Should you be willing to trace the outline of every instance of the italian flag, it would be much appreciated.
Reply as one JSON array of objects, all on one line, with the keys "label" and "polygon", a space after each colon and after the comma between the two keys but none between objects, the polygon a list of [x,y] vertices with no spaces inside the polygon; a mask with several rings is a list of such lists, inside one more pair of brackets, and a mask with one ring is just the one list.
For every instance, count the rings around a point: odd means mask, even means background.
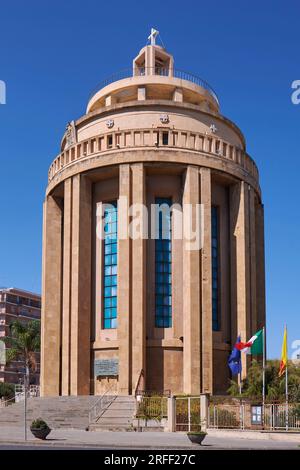
[{"label": "italian flag", "polygon": [[263,341],[263,329],[261,329],[252,336],[246,343],[240,342],[236,343],[235,347],[241,351],[248,354],[254,355],[258,355],[263,354],[263,346],[264,348]]}]

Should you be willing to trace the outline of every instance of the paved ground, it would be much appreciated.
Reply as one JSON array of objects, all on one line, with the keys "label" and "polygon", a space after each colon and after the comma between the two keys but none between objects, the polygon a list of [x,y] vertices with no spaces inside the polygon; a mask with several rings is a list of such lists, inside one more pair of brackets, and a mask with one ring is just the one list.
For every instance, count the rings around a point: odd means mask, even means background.
[{"label": "paved ground", "polygon": [[[46,441],[41,441],[33,437],[28,430],[28,441],[24,444],[24,434],[22,428],[6,427],[0,426],[0,450],[13,449],[27,448],[53,448],[72,449],[76,448],[93,449],[97,448],[106,449],[194,449],[199,447],[190,443],[186,435],[179,433],[171,433],[149,432],[144,433],[112,432],[90,432],[78,430],[70,430],[58,429],[51,432]],[[217,437],[208,435],[200,449],[203,450],[226,449],[296,449],[300,450],[300,435],[299,442],[246,439],[231,437]]]}]

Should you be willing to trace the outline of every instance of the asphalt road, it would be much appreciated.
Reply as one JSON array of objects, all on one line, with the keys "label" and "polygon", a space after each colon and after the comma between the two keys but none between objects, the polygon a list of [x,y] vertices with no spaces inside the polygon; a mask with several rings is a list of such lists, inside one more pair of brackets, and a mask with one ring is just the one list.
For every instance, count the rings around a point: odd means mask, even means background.
[{"label": "asphalt road", "polygon": [[[206,436],[204,443],[200,446],[195,445],[189,446],[188,450],[185,446],[186,450],[200,451],[209,450],[300,450],[300,437],[298,442],[267,440],[261,440],[217,437],[211,436]],[[19,443],[18,444],[0,443],[0,450],[74,450],[95,450],[99,449],[104,450],[135,450],[134,443],[129,447],[128,445],[124,445],[124,447],[106,444],[97,444],[89,445],[89,443],[74,443],[73,445],[66,442],[62,445],[54,439],[46,444],[42,443],[33,444],[28,442],[27,444]],[[139,446],[135,449],[155,450],[157,447],[149,442],[148,446]],[[175,446],[159,446],[159,450],[163,450],[172,451],[177,450]],[[179,452],[184,452],[184,448],[179,446],[178,445]]]}]

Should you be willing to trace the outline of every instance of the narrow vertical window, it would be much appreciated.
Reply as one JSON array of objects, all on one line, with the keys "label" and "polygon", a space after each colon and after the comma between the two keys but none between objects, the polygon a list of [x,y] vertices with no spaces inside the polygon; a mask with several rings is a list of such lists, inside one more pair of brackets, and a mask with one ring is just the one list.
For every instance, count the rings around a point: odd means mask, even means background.
[{"label": "narrow vertical window", "polygon": [[103,302],[104,306],[103,313],[103,328],[108,329],[117,328],[117,224],[118,220],[117,203],[118,202],[114,201],[107,204],[106,205],[104,213],[104,246],[103,279],[104,287],[103,285],[104,295]]},{"label": "narrow vertical window", "polygon": [[214,331],[219,331],[219,211],[218,207],[214,206],[212,208],[212,263],[212,327]]},{"label": "narrow vertical window", "polygon": [[164,145],[168,145],[169,140],[169,136],[168,132],[163,132],[162,137],[162,144]]},{"label": "narrow vertical window", "polygon": [[155,326],[158,327],[167,328],[172,326],[172,238],[171,215],[170,208],[172,204],[171,198],[155,198],[155,204],[159,207],[158,230],[158,236],[155,242]]}]

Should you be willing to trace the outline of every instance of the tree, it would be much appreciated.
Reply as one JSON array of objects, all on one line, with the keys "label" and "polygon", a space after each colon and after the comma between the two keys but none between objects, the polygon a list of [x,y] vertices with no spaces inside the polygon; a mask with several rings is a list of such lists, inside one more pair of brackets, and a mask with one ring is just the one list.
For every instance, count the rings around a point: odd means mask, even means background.
[{"label": "tree", "polygon": [[[266,365],[265,372],[266,398],[267,401],[285,401],[285,376],[281,377],[278,377],[279,365],[279,360],[269,360]],[[262,396],[262,365],[257,360],[253,359],[252,363],[247,372],[247,376],[242,383],[242,397],[257,399]],[[295,365],[289,360],[288,367],[288,380],[289,402],[300,402],[300,367]],[[236,381],[232,380],[228,392],[232,396],[238,396],[238,387]]]},{"label": "tree", "polygon": [[19,360],[24,363],[26,374],[29,378],[30,371],[35,372],[37,368],[36,352],[39,352],[40,346],[40,322],[36,320],[33,320],[26,323],[22,323],[18,320],[10,323],[10,336],[2,339],[7,343],[8,347],[6,354],[6,361],[9,363],[15,360]]},{"label": "tree", "polygon": [[28,387],[30,375],[30,371],[36,371],[37,367],[36,353],[40,350],[40,322],[36,320],[32,320],[22,324],[20,321],[15,321],[10,324],[10,337],[4,338],[6,343],[8,344],[6,359],[8,363],[17,359],[22,361],[25,367],[24,384],[24,439],[27,440],[27,399]]}]

